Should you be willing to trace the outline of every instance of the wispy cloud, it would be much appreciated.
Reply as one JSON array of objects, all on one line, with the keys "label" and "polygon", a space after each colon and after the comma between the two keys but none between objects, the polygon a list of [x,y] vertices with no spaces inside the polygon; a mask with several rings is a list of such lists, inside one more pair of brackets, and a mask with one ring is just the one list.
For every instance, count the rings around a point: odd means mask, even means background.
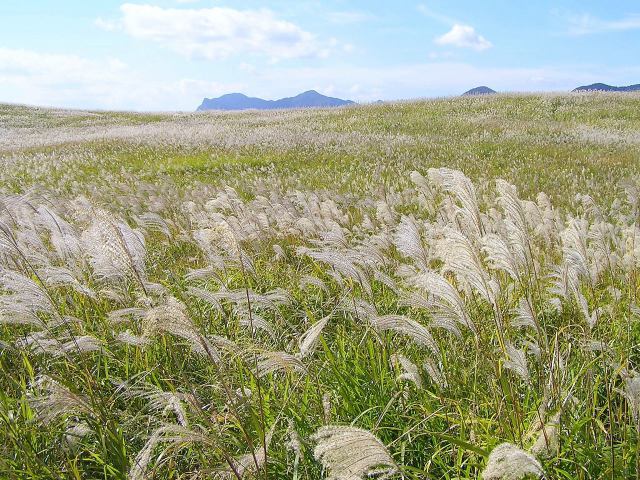
[{"label": "wispy cloud", "polygon": [[435,39],[435,43],[440,45],[451,46],[462,48],[469,48],[478,51],[482,51],[492,47],[492,43],[484,37],[476,32],[474,28],[468,25],[454,24],[450,31]]},{"label": "wispy cloud", "polygon": [[327,19],[332,23],[337,24],[354,24],[366,22],[371,20],[375,18],[372,14],[368,12],[358,11],[333,11],[326,15]]},{"label": "wispy cloud", "polygon": [[420,4],[415,8],[422,14],[427,17],[446,25],[452,25],[460,22],[453,18],[439,13],[432,10],[424,4]]},{"label": "wispy cloud", "polygon": [[609,32],[616,32],[640,29],[640,14],[631,14],[621,18],[613,20],[607,20],[599,18],[589,14],[582,14],[580,15],[570,15],[568,18],[568,34],[576,36]]},{"label": "wispy cloud", "polygon": [[98,19],[95,23],[103,28],[112,29],[115,24],[121,25],[121,29],[130,36],[155,42],[182,55],[189,57],[198,57],[214,60],[242,54],[253,54],[267,57],[271,60],[276,60],[309,57],[326,57],[331,50],[330,42],[322,42],[313,34],[304,30],[296,24],[279,18],[271,10],[238,10],[231,8],[216,7],[210,8],[165,8],[150,5],[125,3],[120,8],[122,16],[118,23],[110,22]]}]

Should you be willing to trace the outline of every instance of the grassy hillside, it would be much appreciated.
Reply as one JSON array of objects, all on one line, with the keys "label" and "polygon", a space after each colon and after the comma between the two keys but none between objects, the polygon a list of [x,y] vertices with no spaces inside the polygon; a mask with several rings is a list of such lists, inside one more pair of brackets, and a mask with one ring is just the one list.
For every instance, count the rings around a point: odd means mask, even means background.
[{"label": "grassy hillside", "polygon": [[636,478],[640,469],[640,310],[638,302],[640,187],[640,94],[593,94],[473,97],[322,110],[179,114],[150,114],[67,111],[0,105],[0,478],[150,478],[173,479],[233,478],[356,479],[375,474],[392,478],[525,478]]}]

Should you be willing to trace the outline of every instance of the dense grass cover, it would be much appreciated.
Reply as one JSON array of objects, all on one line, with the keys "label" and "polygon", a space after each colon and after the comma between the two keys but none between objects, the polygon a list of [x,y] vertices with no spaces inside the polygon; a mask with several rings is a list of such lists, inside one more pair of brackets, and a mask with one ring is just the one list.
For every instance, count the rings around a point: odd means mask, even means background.
[{"label": "dense grass cover", "polygon": [[638,298],[640,258],[640,185],[636,182],[640,158],[640,95],[577,94],[467,98],[306,111],[180,114],[148,114],[65,111],[0,105],[0,478],[208,479],[213,478],[363,479],[368,478],[637,478],[640,470],[640,310]]}]

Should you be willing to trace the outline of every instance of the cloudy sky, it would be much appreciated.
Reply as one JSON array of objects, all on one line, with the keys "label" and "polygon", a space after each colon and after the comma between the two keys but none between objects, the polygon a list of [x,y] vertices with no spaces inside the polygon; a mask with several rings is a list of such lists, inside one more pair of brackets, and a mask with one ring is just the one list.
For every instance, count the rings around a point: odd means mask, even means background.
[{"label": "cloudy sky", "polygon": [[146,110],[194,110],[204,98],[237,91],[265,98],[290,96],[309,89],[358,101],[454,95],[482,83],[500,91],[567,90],[581,84],[601,81],[613,84],[640,83],[640,5],[637,0],[583,0],[516,2],[509,0],[346,1],[342,0],[304,1],[133,0],[129,3],[116,0],[0,0],[0,102],[5,102],[83,108]]}]

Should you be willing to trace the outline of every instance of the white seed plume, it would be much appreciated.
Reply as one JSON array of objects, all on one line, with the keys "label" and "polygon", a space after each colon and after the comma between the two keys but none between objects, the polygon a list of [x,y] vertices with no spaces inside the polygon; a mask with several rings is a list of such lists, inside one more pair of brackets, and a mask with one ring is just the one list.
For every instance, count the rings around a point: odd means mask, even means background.
[{"label": "white seed plume", "polygon": [[457,290],[441,275],[435,272],[427,271],[416,276],[414,280],[416,286],[424,290],[432,296],[433,300],[433,306],[437,310],[433,313],[435,318],[451,319],[475,332],[476,329],[468,313],[464,301]]},{"label": "white seed plume", "polygon": [[300,288],[304,290],[311,286],[313,286],[326,293],[330,292],[324,281],[319,278],[315,276],[309,275],[304,275],[299,279],[299,284]]},{"label": "white seed plume", "polygon": [[[261,352],[257,357],[257,365],[256,376],[260,378],[268,374],[280,371],[287,372],[287,373],[296,371],[302,373],[306,373],[306,368],[299,358],[294,355],[279,351]],[[253,358],[253,354],[247,354],[247,358],[250,364]]]},{"label": "white seed plume", "polygon": [[369,478],[375,476],[381,478],[388,477],[397,471],[397,467],[387,448],[377,437],[367,430],[349,426],[323,426],[310,439],[317,443],[313,453],[315,458],[328,472],[328,479],[335,480],[353,480]]},{"label": "white seed plume", "polygon": [[427,327],[414,320],[402,315],[384,315],[380,316],[374,316],[369,319],[370,323],[376,330],[381,332],[388,331],[392,331],[409,337],[417,344],[427,348],[436,355],[439,355],[439,348],[436,342]]},{"label": "white seed plume", "polygon": [[67,415],[94,415],[89,398],[81,394],[74,393],[64,386],[47,376],[41,376],[36,379],[34,388],[40,392],[34,395],[29,399],[29,403],[36,412],[39,420],[46,424],[50,423],[57,419]]},{"label": "white seed plume", "polygon": [[519,349],[511,343],[506,343],[505,346],[506,353],[508,357],[504,362],[504,367],[511,370],[525,381],[528,382],[530,378],[527,363],[525,351]]},{"label": "white seed plume", "polygon": [[482,236],[484,229],[483,224],[478,205],[475,188],[472,182],[460,171],[442,167],[444,168],[430,168],[427,173],[429,181],[456,199],[459,203],[456,209],[456,214],[461,217],[464,227],[471,234],[478,238]]},{"label": "white seed plume", "polygon": [[510,322],[513,327],[518,328],[536,328],[535,314],[532,308],[532,302],[530,298],[524,298],[523,296],[520,300],[517,308],[515,317]]},{"label": "white seed plume", "polygon": [[312,353],[323,330],[331,318],[331,314],[318,321],[298,338],[300,358],[303,358]]},{"label": "white seed plume", "polygon": [[401,373],[397,376],[397,380],[409,381],[415,384],[418,388],[422,387],[422,379],[419,373],[417,366],[406,357],[403,354],[395,353],[390,356],[390,362],[392,367],[401,369]]},{"label": "white seed plume", "polygon": [[560,445],[559,444],[559,435],[561,411],[556,412],[544,426],[539,435],[536,441],[530,450],[532,454],[541,457],[553,457],[558,453]]},{"label": "white seed plume", "polygon": [[97,278],[107,282],[117,282],[132,276],[143,286],[146,280],[145,265],[146,250],[144,238],[140,232],[131,228],[127,223],[118,220],[105,211],[99,210],[94,213],[94,219],[89,228],[82,233],[81,238],[83,247],[89,257],[89,261]]},{"label": "white seed plume", "polygon": [[[149,339],[153,338],[156,334],[166,333],[186,340],[194,352],[208,357],[212,361],[216,363],[220,361],[219,354],[214,344],[200,332],[188,315],[186,306],[174,297],[169,296],[162,303],[145,311],[141,319],[142,331],[142,337]],[[123,337],[122,340],[131,340],[135,343],[145,344],[143,340],[130,337]],[[135,315],[139,313],[136,308],[127,312]]]},{"label": "white seed plume", "polygon": [[629,409],[640,433],[640,374],[636,373],[626,378],[624,388],[621,392],[629,405]]},{"label": "white seed plume", "polygon": [[528,475],[532,475],[538,478],[543,477],[544,473],[542,466],[538,460],[532,455],[509,443],[503,443],[493,449],[488,458],[486,466],[482,474],[483,480],[519,480],[523,479]]},{"label": "white seed plume", "polygon": [[[55,307],[46,291],[35,281],[14,271],[0,269],[0,287],[9,294],[0,295],[0,323],[27,324],[38,326],[50,323],[57,324],[64,323],[58,314]],[[41,318],[38,314],[46,314],[52,320],[48,321]]]},{"label": "white seed plume", "polygon": [[437,363],[428,357],[424,362],[423,366],[429,377],[433,383],[437,385],[441,389],[448,389],[448,383],[443,371]]},{"label": "white seed plume", "polygon": [[209,439],[206,435],[179,425],[164,425],[155,430],[151,435],[144,446],[139,452],[133,461],[128,476],[128,480],[145,480],[147,478],[147,469],[152,460],[153,453],[156,447],[163,443],[170,444],[167,446],[177,449],[196,443],[209,443]]}]

